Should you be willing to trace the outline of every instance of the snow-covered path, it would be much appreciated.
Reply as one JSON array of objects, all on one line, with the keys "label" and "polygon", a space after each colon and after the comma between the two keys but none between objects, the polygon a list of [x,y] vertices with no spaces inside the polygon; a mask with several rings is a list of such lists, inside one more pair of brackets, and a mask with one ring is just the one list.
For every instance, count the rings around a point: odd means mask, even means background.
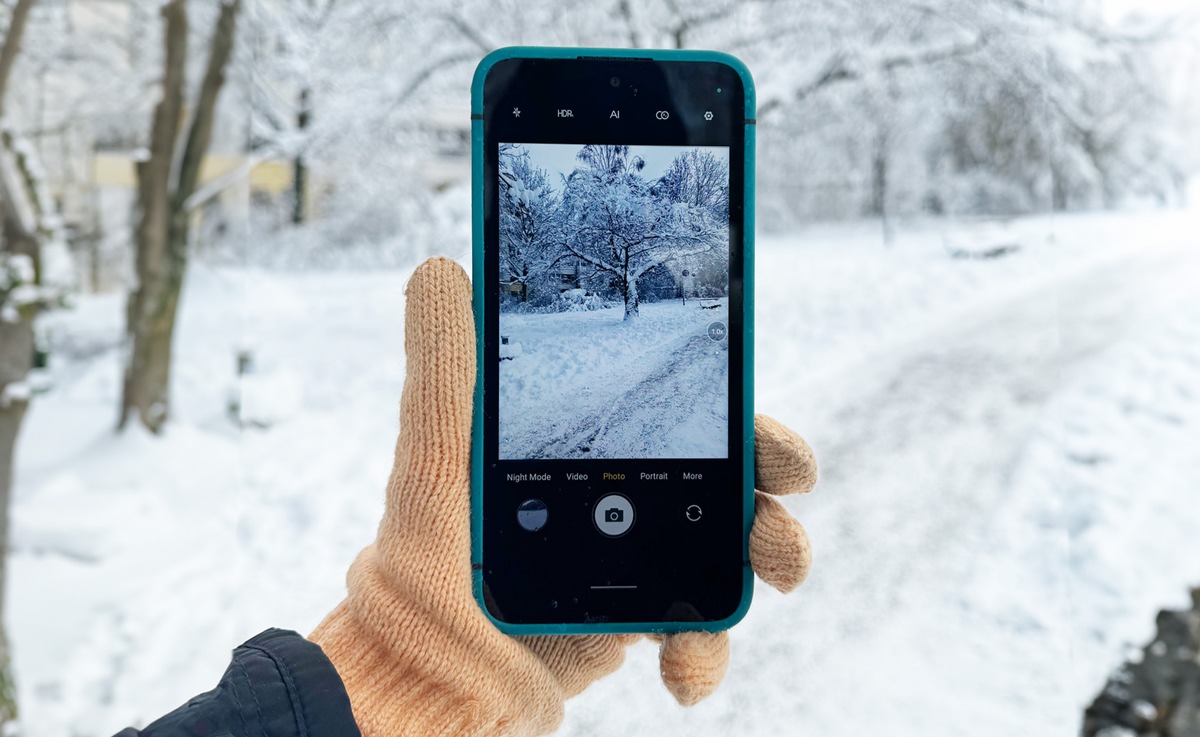
[{"label": "snow-covered path", "polygon": [[[689,456],[688,447],[696,447],[696,454],[710,453],[724,441],[722,434],[726,427],[727,378],[727,343],[715,343],[704,334],[684,336],[644,379],[623,392],[606,407],[579,420],[563,438],[549,441],[533,457],[552,458],[593,458],[616,457],[651,458],[666,457],[671,453]],[[692,438],[699,439],[698,443],[687,443]]]},{"label": "snow-covered path", "polygon": [[[804,707],[832,722],[847,710],[860,715],[866,733],[884,733],[886,726],[926,719],[934,733],[964,734],[976,731],[980,722],[1032,734],[1070,734],[1078,723],[1080,690],[1099,688],[1095,670],[1073,683],[1074,657],[1088,646],[1074,641],[1085,624],[1113,627],[1090,611],[1093,593],[1086,589],[1073,601],[1074,577],[1071,544],[1079,522],[1100,500],[1090,495],[1071,495],[1058,468],[1046,468],[1030,480],[1027,465],[1039,463],[1036,447],[1070,418],[1056,413],[1053,401],[1143,321],[1165,318],[1161,293],[1179,293],[1182,274],[1200,284],[1200,253],[1138,254],[1105,263],[1064,280],[1013,295],[891,353],[892,361],[850,372],[798,410],[819,439],[827,428],[833,441],[819,448],[824,470],[821,494],[792,507],[818,529],[823,575],[815,576],[808,597],[836,599],[836,619],[817,602],[796,612],[788,626],[831,646],[808,651],[798,664],[820,677],[820,687],[805,690]],[[1178,487],[1154,490],[1128,489],[1128,493],[1184,499]],[[1151,609],[1183,596],[1185,579],[1160,600],[1138,602]],[[1099,436],[1114,430],[1085,415],[1074,419]],[[1063,466],[1098,462],[1068,453],[1050,461]],[[1101,658],[1116,658],[1120,641],[1108,636]],[[1199,302],[1191,300],[1193,325],[1200,330]],[[890,689],[905,692],[903,701],[880,697]],[[1149,461],[1157,454],[1135,447]]]},{"label": "snow-covered path", "polygon": [[502,360],[499,369],[500,415],[500,457],[508,459],[669,458],[718,458],[727,456],[728,352],[726,341],[709,339],[708,325],[728,320],[724,302],[702,306],[697,300],[684,304],[674,300],[642,304],[640,317],[631,322],[623,321],[621,309],[551,314],[501,314],[501,330],[519,349],[511,360]]},{"label": "snow-covered path", "polygon": [[[987,546],[979,546],[1004,506],[1022,493],[1013,479],[1051,399],[1099,355],[1154,312],[1155,294],[1178,282],[1181,274],[1200,276],[1200,252],[1128,256],[1051,285],[1042,285],[982,310],[972,310],[959,321],[896,351],[882,368],[874,363],[838,377],[836,391],[820,392],[796,409],[815,433],[837,428],[821,449],[823,495],[814,495],[808,511],[828,509],[839,535],[830,542],[851,548],[873,585],[850,588],[868,607],[880,605],[911,587],[910,577],[930,573],[921,586],[953,577],[957,567],[993,557]],[[889,494],[891,519],[878,530],[863,524],[872,517],[863,508],[878,504],[880,494]]]},{"label": "snow-covered path", "polygon": [[[1081,709],[1122,654],[1124,643],[1148,636],[1156,608],[1181,603],[1200,576],[1200,452],[1200,258],[1194,222],[1171,214],[1019,221],[1022,251],[991,262],[947,259],[935,229],[914,229],[890,250],[880,247],[873,226],[835,226],[762,241],[758,256],[757,406],[806,434],[822,460],[823,478],[814,494],[784,501],[809,529],[817,557],[805,587],[787,598],[760,585],[750,615],[732,633],[734,656],[726,682],[711,699],[692,709],[677,708],[658,683],[656,653],[649,643],[633,647],[626,667],[570,703],[563,734],[750,735],[1072,735]],[[103,736],[150,718],[213,684],[234,644],[268,626],[310,629],[342,594],[345,567],[375,531],[392,450],[401,371],[402,273],[277,274],[196,268],[189,279],[181,323],[175,424],[164,438],[110,433],[118,381],[119,298],[91,298],[56,317],[57,387],[36,400],[19,450],[10,618],[27,736]],[[260,396],[275,419],[269,428],[239,431],[223,416],[235,346],[255,347],[261,380],[243,387],[243,400]],[[583,366],[625,339],[616,326],[588,331],[594,352],[557,354]],[[674,343],[647,340],[642,360]],[[535,372],[522,380],[554,384]]]},{"label": "snow-covered path", "polygon": [[[814,495],[785,502],[807,525],[817,553],[813,575],[797,595],[785,598],[761,586],[747,622],[733,632],[735,655],[728,682],[711,702],[647,721],[643,711],[615,724],[605,705],[631,698],[651,684],[611,681],[584,695],[573,716],[571,735],[642,729],[669,734],[768,734],[1071,735],[1078,730],[1081,709],[1122,655],[1124,644],[1149,635],[1157,608],[1185,601],[1187,585],[1200,582],[1200,505],[1188,504],[1200,479],[1200,293],[1200,250],[1166,237],[1142,248],[1092,254],[947,310],[909,322],[899,338],[840,361],[833,369],[798,372],[789,381],[760,382],[759,406],[804,431],[816,447],[824,473]],[[765,324],[768,333],[785,335],[803,328],[785,318]],[[630,670],[653,670],[652,651]]]}]

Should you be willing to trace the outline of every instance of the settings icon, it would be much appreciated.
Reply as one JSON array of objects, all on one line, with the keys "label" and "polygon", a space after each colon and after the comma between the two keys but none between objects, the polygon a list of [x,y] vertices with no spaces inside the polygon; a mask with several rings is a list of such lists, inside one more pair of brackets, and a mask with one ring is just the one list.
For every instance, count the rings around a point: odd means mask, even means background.
[{"label": "settings icon", "polygon": [[714,116],[712,112],[707,110],[704,114],[704,118],[707,122],[712,120]]}]

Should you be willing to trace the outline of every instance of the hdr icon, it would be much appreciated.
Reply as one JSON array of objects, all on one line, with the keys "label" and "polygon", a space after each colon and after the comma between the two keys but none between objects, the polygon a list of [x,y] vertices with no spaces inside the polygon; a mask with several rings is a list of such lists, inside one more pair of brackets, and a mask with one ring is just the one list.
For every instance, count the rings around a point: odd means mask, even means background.
[{"label": "hdr icon", "polygon": [[571,109],[557,109],[557,117],[562,118],[573,118],[573,114]]}]

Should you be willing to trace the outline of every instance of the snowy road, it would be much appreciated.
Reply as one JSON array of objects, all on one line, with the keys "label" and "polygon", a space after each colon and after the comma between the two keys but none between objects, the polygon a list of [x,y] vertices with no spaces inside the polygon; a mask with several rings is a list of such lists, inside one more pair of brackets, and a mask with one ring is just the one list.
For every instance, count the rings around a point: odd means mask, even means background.
[{"label": "snowy road", "polygon": [[[726,681],[711,699],[691,709],[676,708],[658,681],[657,654],[649,643],[631,648],[627,667],[570,702],[562,734],[749,735],[784,734],[1008,737],[1077,734],[1079,712],[1130,643],[1148,637],[1157,608],[1180,604],[1200,577],[1200,452],[1200,263],[1193,222],[1157,214],[1083,217],[1058,223],[1052,239],[1044,220],[1019,221],[1023,250],[986,263],[948,259],[935,229],[912,229],[890,250],[880,248],[873,227],[831,226],[763,241],[758,253],[757,406],[806,434],[822,462],[822,479],[814,494],[784,501],[808,528],[815,550],[814,572],[801,590],[786,598],[760,585],[748,618],[732,632],[734,655]],[[343,594],[345,569],[378,525],[401,388],[402,273],[275,274],[196,267],[189,279],[180,328],[177,421],[163,438],[110,432],[119,374],[120,299],[90,296],[76,310],[56,313],[57,386],[35,402],[19,451],[10,620],[27,734],[98,737],[147,720],[213,684],[234,644],[270,625],[307,631]],[[527,358],[536,350],[549,360],[524,362],[510,385],[552,409],[565,391],[587,405],[590,431],[603,425],[616,387],[637,386],[646,412],[655,415],[655,398],[683,389],[655,371],[678,344],[701,350],[688,332],[712,317],[663,303],[632,327],[594,312],[558,316],[579,330],[516,324]],[[239,431],[224,415],[236,348],[255,347],[261,381],[242,385],[242,400],[263,399],[275,418],[268,428]],[[626,350],[627,365],[599,359]],[[612,373],[569,382],[599,367]]]},{"label": "snowy road", "polygon": [[[550,441],[533,451],[533,458],[652,458],[712,454],[714,445],[719,445],[726,426],[728,394],[727,380],[728,366],[726,342],[717,343],[702,334],[687,336],[679,340],[645,378],[619,395],[608,405],[579,419],[562,438]],[[693,438],[701,439],[700,443],[688,443]]]},{"label": "snowy road", "polygon": [[[1050,735],[1071,732],[1079,716],[1071,682],[1070,532],[1073,521],[1093,500],[1065,498],[1056,484],[1023,487],[1020,470],[1057,394],[1142,319],[1162,287],[1178,282],[1180,273],[1200,274],[1196,254],[1128,257],[1013,298],[923,338],[880,370],[876,365],[844,376],[833,402],[813,402],[812,417],[818,427],[836,427],[835,441],[819,448],[824,471],[821,496],[793,508],[827,531],[819,552],[835,571],[815,579],[812,597],[834,596],[845,619],[833,622],[818,607],[806,608],[793,623],[811,636],[819,631],[837,646],[813,652],[807,670],[840,674],[847,682],[831,682],[806,699],[819,712],[821,691],[842,709],[851,705],[833,695],[845,692],[879,728],[922,710],[943,733],[969,733],[980,720]],[[898,706],[906,713],[881,715],[879,693],[858,681],[863,672],[922,682],[923,699]],[[913,623],[919,620],[928,642],[913,643]],[[960,711],[939,704],[946,694],[957,694]],[[859,658],[864,671],[846,670],[847,661]],[[982,596],[1014,599],[1008,603],[980,601]],[[1016,528],[1019,539],[1003,539]]]},{"label": "snowy road", "polygon": [[[785,726],[808,734],[1065,735],[1077,733],[1081,705],[1094,694],[1128,642],[1147,636],[1157,608],[1181,601],[1200,576],[1200,510],[1179,503],[1193,494],[1200,470],[1194,444],[1199,424],[1200,353],[1187,351],[1200,337],[1200,253],[1170,244],[1063,267],[1060,272],[918,321],[902,337],[818,377],[802,374],[761,388],[759,406],[808,434],[823,465],[818,493],[786,503],[807,525],[817,553],[813,576],[799,593],[786,599],[760,586],[750,618],[733,633],[735,656],[727,684],[711,703],[649,723],[613,725],[602,704],[633,696],[639,684],[605,684],[576,711],[571,734],[600,733],[600,727],[746,735],[776,733]],[[782,336],[800,329],[797,324],[774,324],[768,332]],[[1120,395],[1126,386],[1141,386],[1142,403]],[[1161,404],[1178,408],[1177,392],[1186,399],[1177,415],[1162,416]],[[1147,550],[1143,538],[1158,534],[1161,543]]]},{"label": "snowy road", "polygon": [[[1126,333],[1138,318],[1138,304],[1149,303],[1158,287],[1187,265],[1196,274],[1195,255],[1174,254],[1147,259],[1131,257],[1016,297],[996,310],[966,316],[961,323],[923,339],[880,371],[877,367],[845,376],[837,400],[812,407],[814,420],[838,426],[837,439],[821,448],[824,494],[815,506],[838,499],[833,520],[849,546],[865,546],[856,555],[873,586],[851,587],[867,606],[882,605],[910,586],[906,579],[929,573],[932,581],[956,574],[957,567],[991,557],[987,548],[972,545],[987,536],[992,520],[1015,492],[1013,476],[1037,423],[1068,374],[1078,371]],[[881,492],[909,500],[883,530],[863,529],[860,505],[873,505]],[[877,534],[887,537],[887,546],[864,545]],[[958,548],[965,555],[929,555]],[[912,565],[919,553],[925,565]]]},{"label": "snowy road", "polygon": [[507,459],[668,458],[718,458],[727,456],[728,351],[726,342],[708,338],[709,323],[728,320],[724,303],[703,307],[696,301],[684,304],[673,300],[643,304],[638,319],[626,323],[619,309],[563,313],[501,314],[501,331],[520,349],[514,358],[499,363],[500,456]]}]

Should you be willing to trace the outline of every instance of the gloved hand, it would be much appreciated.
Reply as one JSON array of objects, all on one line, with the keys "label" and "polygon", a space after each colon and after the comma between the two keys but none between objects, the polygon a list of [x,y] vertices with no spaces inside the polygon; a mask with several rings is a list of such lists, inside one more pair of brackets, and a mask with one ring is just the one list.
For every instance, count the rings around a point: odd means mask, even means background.
[{"label": "gloved hand", "polygon": [[[347,688],[356,721],[365,737],[429,735],[538,735],[553,731],[562,721],[564,701],[622,665],[625,648],[640,635],[510,637],[498,631],[482,612],[472,594],[470,555],[470,451],[476,357],[470,282],[463,270],[451,260],[436,258],[421,264],[407,285],[405,336],[407,370],[400,408],[401,428],[387,490],[386,508],[375,542],[360,553],[348,572],[348,595],[310,635],[331,660]],[[816,463],[805,441],[772,419],[756,417],[756,495],[749,556],[757,576],[785,593],[800,584],[808,573],[812,555],[804,530],[771,495],[810,491],[816,480]],[[713,692],[724,674],[730,650],[726,633],[692,632],[662,636],[660,657],[663,682],[681,704],[693,704]]]}]

